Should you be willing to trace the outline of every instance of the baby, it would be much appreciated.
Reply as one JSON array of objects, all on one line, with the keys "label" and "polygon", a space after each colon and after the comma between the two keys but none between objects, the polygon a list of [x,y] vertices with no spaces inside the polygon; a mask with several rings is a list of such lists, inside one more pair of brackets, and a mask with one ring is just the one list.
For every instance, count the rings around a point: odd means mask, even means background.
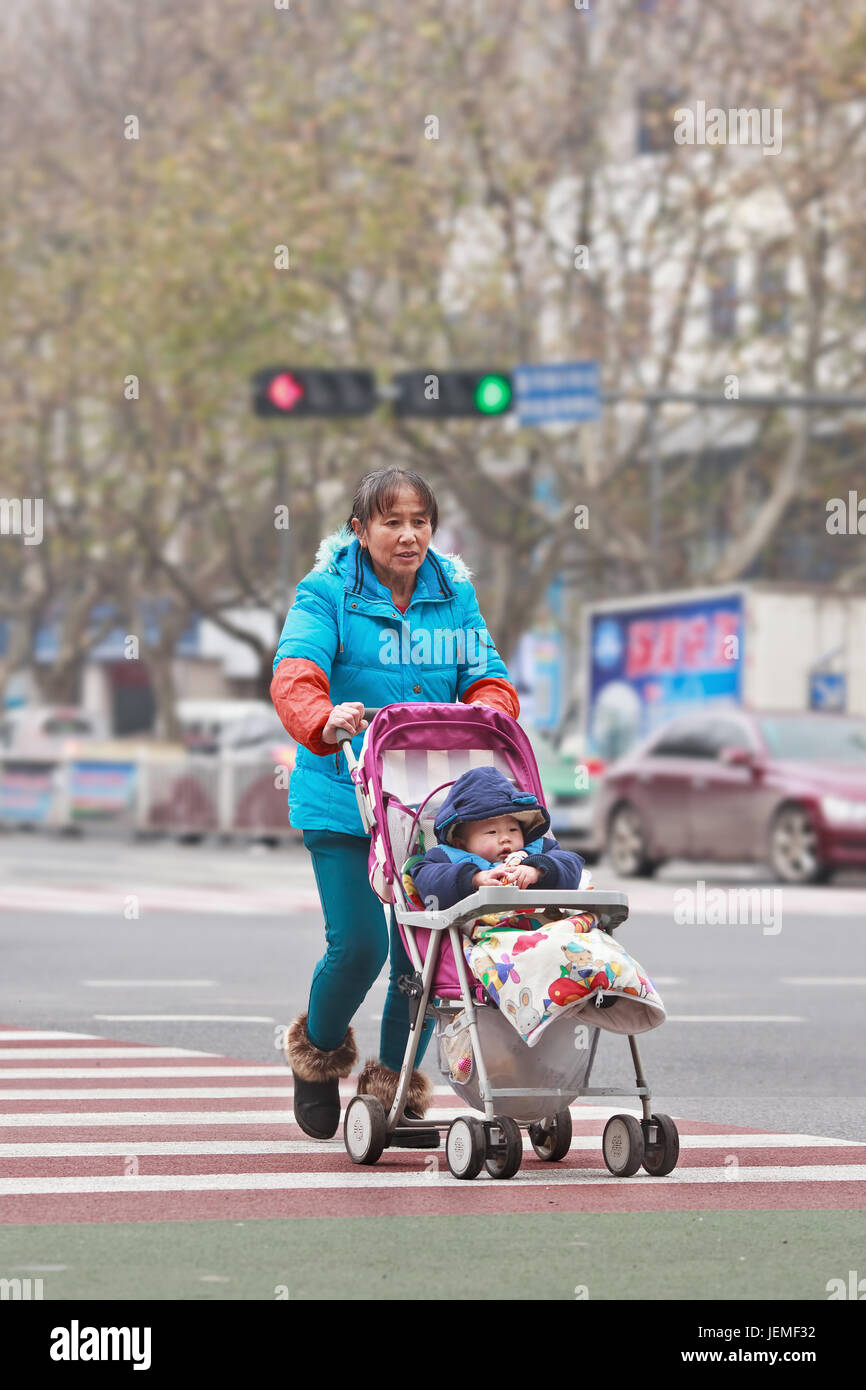
[{"label": "baby", "polygon": [[[544,908],[529,904],[479,915],[464,934],[463,952],[472,975],[530,1048],[559,1015],[585,1007],[594,999],[592,1026],[639,1033],[664,1021],[664,1008],[650,981],[642,976],[636,963],[599,927],[595,915],[588,910],[547,922]],[[519,888],[578,890],[583,876],[583,859],[548,835],[550,816],[532,793],[518,791],[497,769],[485,766],[465,773],[455,781],[433,824],[438,846],[406,862],[406,872],[427,909],[452,907],[484,885],[509,884]],[[451,1080],[463,1086],[473,1073],[473,1051],[464,1015],[459,1015],[441,1046]],[[610,1004],[617,1006],[612,1016],[604,1012]],[[630,1010],[623,1024],[623,1008]]]},{"label": "baby", "polygon": [[450,907],[484,885],[510,884],[519,888],[578,889],[584,862],[578,854],[561,848],[554,837],[545,834],[551,824],[549,814],[532,793],[519,792],[501,772],[491,766],[467,771],[455,781],[435,819],[434,830],[439,844],[411,866],[411,877],[421,898],[426,902],[435,899],[439,909]]}]

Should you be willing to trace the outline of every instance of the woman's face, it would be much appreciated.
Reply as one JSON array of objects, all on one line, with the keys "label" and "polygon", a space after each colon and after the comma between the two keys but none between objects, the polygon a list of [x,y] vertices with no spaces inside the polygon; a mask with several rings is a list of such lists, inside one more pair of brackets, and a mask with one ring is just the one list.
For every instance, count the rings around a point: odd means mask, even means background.
[{"label": "woman's face", "polygon": [[352,526],[361,543],[369,552],[375,573],[388,586],[396,582],[402,588],[411,580],[424,560],[432,535],[432,526],[415,489],[403,486],[397,493],[389,511],[375,515],[363,529],[358,519],[353,519]]}]

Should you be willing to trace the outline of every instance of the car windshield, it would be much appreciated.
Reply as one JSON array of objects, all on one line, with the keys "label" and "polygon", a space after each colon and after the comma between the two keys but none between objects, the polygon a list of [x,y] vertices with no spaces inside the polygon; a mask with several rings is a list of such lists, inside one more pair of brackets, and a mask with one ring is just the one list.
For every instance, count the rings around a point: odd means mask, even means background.
[{"label": "car windshield", "polygon": [[761,717],[759,722],[768,751],[772,756],[784,759],[835,762],[861,762],[866,760],[866,721],[853,718],[815,715],[796,717]]}]

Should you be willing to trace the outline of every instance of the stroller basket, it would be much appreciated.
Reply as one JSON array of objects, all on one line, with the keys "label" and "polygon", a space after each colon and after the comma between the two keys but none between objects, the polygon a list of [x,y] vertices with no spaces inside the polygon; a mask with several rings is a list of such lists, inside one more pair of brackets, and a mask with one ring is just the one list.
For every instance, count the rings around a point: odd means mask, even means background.
[{"label": "stroller basket", "polygon": [[[523,1124],[541,1121],[563,1109],[576,1096],[587,1079],[599,1030],[565,1015],[551,1025],[543,1048],[528,1049],[514,1028],[496,1007],[483,1007],[476,1012],[480,1046],[491,1091],[496,1095],[496,1114],[509,1116]],[[465,1103],[477,1111],[486,1110],[477,1067],[472,1063],[465,1012],[457,1007],[437,1009],[436,1034],[439,1071]],[[518,1074],[521,1085],[514,1085]]]}]

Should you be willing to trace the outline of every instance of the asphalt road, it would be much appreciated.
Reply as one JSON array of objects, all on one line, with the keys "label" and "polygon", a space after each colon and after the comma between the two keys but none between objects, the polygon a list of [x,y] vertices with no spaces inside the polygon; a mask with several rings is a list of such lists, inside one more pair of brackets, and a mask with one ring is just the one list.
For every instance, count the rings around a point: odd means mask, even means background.
[{"label": "asphalt road", "polygon": [[[270,850],[240,845],[147,843],[5,832],[0,839],[0,1023],[87,1032],[123,1040],[196,1048],[253,1061],[274,1061],[276,1029],[304,1009],[312,970],[323,949],[323,929],[309,860],[301,844]],[[859,1140],[866,1138],[866,1098],[862,1077],[864,997],[866,993],[866,888],[856,885],[781,890],[780,899],[767,898],[764,921],[695,926],[682,921],[684,892],[699,895],[698,881],[725,889],[772,884],[749,870],[673,865],[658,882],[614,882],[602,866],[593,871],[597,885],[628,891],[632,914],[620,937],[655,980],[669,1012],[667,1024],[641,1039],[641,1052],[658,1110],[694,1119]],[[631,1077],[626,1041],[608,1034],[603,1037],[593,1084],[627,1085]],[[386,983],[384,974],[374,985],[354,1023],[362,1055],[374,1055]]]}]

